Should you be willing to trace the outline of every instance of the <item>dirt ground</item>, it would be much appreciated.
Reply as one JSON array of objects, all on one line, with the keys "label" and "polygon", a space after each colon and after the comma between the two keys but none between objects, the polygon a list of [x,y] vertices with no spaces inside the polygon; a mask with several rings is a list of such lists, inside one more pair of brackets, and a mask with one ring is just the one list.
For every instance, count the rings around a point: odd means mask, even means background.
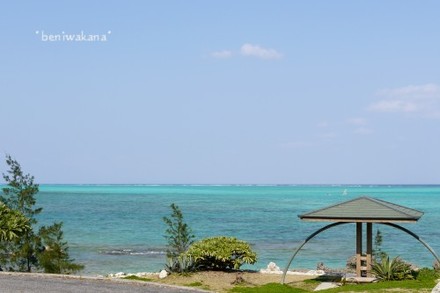
[{"label": "dirt ground", "polygon": [[[208,290],[216,292],[225,292],[235,286],[235,283],[240,282],[244,285],[261,285],[269,283],[279,283],[282,276],[277,274],[265,274],[254,272],[245,272],[241,273],[233,272],[229,273],[225,272],[200,272],[192,274],[188,276],[184,276],[173,274],[164,279],[159,279],[156,275],[153,280],[157,282],[182,286],[190,286],[196,288]],[[286,276],[286,283],[291,283],[300,282],[307,279],[315,278],[317,276],[291,275]]]}]

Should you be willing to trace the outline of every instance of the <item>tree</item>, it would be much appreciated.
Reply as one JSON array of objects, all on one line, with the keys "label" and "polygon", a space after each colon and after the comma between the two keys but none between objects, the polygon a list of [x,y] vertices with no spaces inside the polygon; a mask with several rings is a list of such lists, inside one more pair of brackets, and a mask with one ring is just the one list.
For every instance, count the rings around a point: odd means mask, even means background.
[{"label": "tree", "polygon": [[180,209],[177,205],[173,203],[170,206],[172,210],[171,218],[163,217],[163,221],[168,227],[165,232],[166,234],[164,237],[168,240],[167,258],[175,258],[185,252],[194,241],[195,236],[193,235],[190,227],[184,222],[183,215]]},{"label": "tree", "polygon": [[3,174],[3,177],[7,185],[3,190],[3,194],[0,198],[0,201],[4,202],[10,209],[17,210],[30,220],[30,224],[35,224],[36,222],[35,215],[39,214],[42,210],[42,208],[33,209],[36,202],[35,196],[39,191],[39,185],[34,183],[34,177],[29,174],[23,174],[20,164],[9,155],[6,155],[6,162],[9,167],[7,174]]},{"label": "tree", "polygon": [[[34,177],[28,174],[23,174],[20,164],[9,155],[6,155],[6,162],[9,167],[7,174],[2,174],[7,185],[3,190],[3,194],[0,198],[0,201],[4,202],[11,210],[17,211],[24,215],[28,220],[31,226],[37,223],[35,216],[42,212],[42,208],[34,208],[36,201],[35,196],[39,190],[39,185],[34,183]],[[37,234],[36,236],[32,228],[25,231],[21,237],[5,246],[11,256],[9,260],[10,269],[14,270],[31,272],[33,267],[38,267],[37,253],[40,249],[40,240]]]},{"label": "tree", "polygon": [[387,253],[383,251],[382,250],[383,237],[381,232],[378,228],[374,239],[374,245],[373,254],[376,259],[379,260],[386,257],[387,255]]},{"label": "tree", "polygon": [[[46,253],[44,257],[39,254],[44,254],[45,250],[43,244],[48,241],[48,234],[53,233],[60,233],[61,237],[60,244],[63,243],[61,250],[67,254],[67,242],[62,242],[62,237],[61,224],[57,223],[42,230],[38,233],[35,232],[34,227],[37,223],[36,215],[41,214],[42,208],[35,208],[36,201],[35,197],[39,190],[39,185],[34,183],[34,177],[28,174],[23,174],[20,164],[9,155],[6,155],[6,162],[10,169],[3,176],[7,185],[2,189],[3,193],[0,197],[0,201],[4,203],[15,215],[15,220],[21,222],[19,215],[23,216],[29,226],[21,231],[19,237],[1,239],[0,246],[1,253],[0,258],[1,264],[8,265],[8,269],[14,271],[22,271],[31,272],[33,268],[35,269],[40,267],[40,259],[47,263],[48,257],[57,257],[56,255]],[[62,261],[71,262],[67,255]],[[46,237],[42,243],[42,236]]]},{"label": "tree", "polygon": [[39,262],[45,273],[70,274],[82,270],[84,266],[73,262],[74,260],[69,258],[67,242],[63,240],[63,231],[61,230],[63,223],[59,222],[48,227],[44,226],[40,228],[39,233],[44,249],[38,256]]}]

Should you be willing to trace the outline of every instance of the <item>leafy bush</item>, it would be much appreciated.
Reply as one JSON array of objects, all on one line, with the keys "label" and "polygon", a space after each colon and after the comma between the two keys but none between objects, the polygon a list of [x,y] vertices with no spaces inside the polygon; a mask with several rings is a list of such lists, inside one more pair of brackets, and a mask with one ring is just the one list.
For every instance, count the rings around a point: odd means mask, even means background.
[{"label": "leafy bush", "polygon": [[187,252],[187,254],[193,257],[198,268],[206,270],[218,270],[239,269],[244,263],[253,264],[257,261],[257,257],[255,253],[247,242],[231,237],[219,236],[221,237],[216,237],[206,238],[191,245]]},{"label": "leafy bush", "polygon": [[425,282],[428,281],[434,281],[438,278],[440,274],[436,270],[427,268],[423,268],[419,270],[416,275],[416,279],[419,281]]},{"label": "leafy bush", "polygon": [[29,220],[22,214],[18,211],[9,209],[4,203],[0,202],[0,241],[11,241],[17,239],[24,234],[30,229]]},{"label": "leafy bush", "polygon": [[413,273],[412,275],[411,265],[407,263],[398,257],[394,257],[391,261],[388,255],[387,257],[382,257],[380,262],[375,261],[372,267],[372,271],[376,276],[378,278],[385,281],[394,280],[398,280],[413,279]]}]

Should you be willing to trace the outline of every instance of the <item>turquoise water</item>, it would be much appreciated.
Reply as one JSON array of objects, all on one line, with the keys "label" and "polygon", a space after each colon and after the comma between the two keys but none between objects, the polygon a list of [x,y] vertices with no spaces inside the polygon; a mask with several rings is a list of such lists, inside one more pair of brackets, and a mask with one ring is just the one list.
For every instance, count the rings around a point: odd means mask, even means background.
[{"label": "turquoise water", "polygon": [[[418,223],[404,225],[427,241],[436,251],[440,253],[440,212],[440,186],[162,186],[105,185],[41,185],[36,204],[44,209],[39,219],[41,224],[49,224],[55,221],[63,221],[65,236],[69,243],[71,255],[79,262],[87,265],[83,274],[104,274],[122,271],[126,272],[159,271],[165,262],[165,240],[163,236],[166,228],[161,218],[170,214],[169,204],[176,203],[183,211],[185,219],[198,239],[210,236],[221,235],[235,236],[252,244],[259,257],[258,263],[247,268],[259,270],[272,261],[276,262],[280,267],[284,267],[295,247],[310,234],[328,223],[302,222],[296,215],[363,195],[367,195],[420,210],[425,213]],[[295,259],[292,268],[296,269],[303,268],[314,269],[319,261],[330,267],[344,267],[347,258],[355,253],[354,224],[348,224],[331,229],[319,235],[308,243]],[[383,248],[393,256],[399,256],[421,266],[432,266],[433,258],[426,249],[410,236],[398,230],[383,226],[379,226],[384,236]]]}]

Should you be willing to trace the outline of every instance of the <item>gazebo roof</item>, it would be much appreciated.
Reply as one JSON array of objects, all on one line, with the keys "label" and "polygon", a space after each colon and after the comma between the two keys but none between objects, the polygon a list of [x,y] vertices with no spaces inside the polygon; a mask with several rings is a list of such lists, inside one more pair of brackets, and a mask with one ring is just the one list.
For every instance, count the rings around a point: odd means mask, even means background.
[{"label": "gazebo roof", "polygon": [[398,205],[385,201],[365,196],[361,197],[357,198],[307,213],[298,216],[300,219],[308,221],[321,221],[344,222],[417,222],[424,212]]}]

